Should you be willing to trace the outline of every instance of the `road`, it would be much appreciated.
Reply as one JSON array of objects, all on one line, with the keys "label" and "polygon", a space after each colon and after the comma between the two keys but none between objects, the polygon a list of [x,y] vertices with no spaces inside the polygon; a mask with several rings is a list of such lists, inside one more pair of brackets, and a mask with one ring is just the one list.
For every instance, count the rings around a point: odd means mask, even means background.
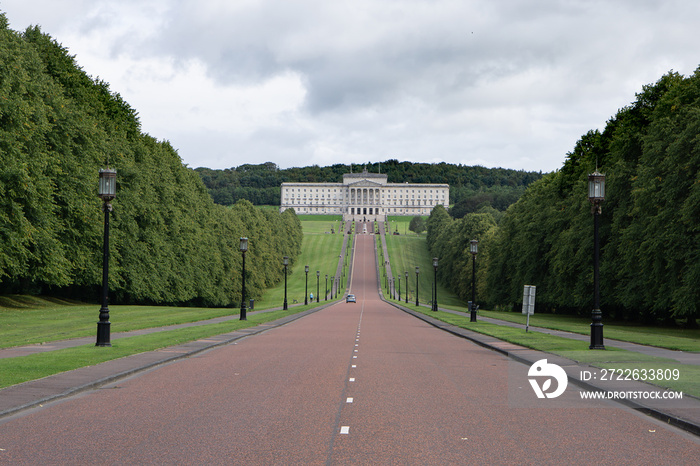
[{"label": "road", "polygon": [[509,399],[509,382],[526,386],[527,366],[519,367],[506,357],[439,330],[379,300],[372,234],[357,236],[351,292],[357,296],[357,304],[343,302],[293,322],[227,346],[160,367],[90,392],[0,420],[0,463],[5,464],[371,464],[644,464],[699,464],[700,440],[619,405],[576,402],[575,390],[567,390],[571,408],[519,408]]}]

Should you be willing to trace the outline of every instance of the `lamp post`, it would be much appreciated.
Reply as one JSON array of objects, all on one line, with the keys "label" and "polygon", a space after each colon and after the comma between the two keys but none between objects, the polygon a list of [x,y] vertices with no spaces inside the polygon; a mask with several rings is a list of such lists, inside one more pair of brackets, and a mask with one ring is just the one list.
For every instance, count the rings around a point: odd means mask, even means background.
[{"label": "lamp post", "polygon": [[401,277],[400,272],[397,277],[398,281],[398,296],[399,302],[401,299],[401,284],[400,286],[401,281]]},{"label": "lamp post", "polygon": [[248,237],[240,237],[240,244],[239,248],[242,254],[242,296],[240,312],[240,320],[247,320],[246,310],[246,306],[245,302],[246,300],[245,283],[246,276],[245,267],[245,254],[248,249]]},{"label": "lamp post", "polygon": [[288,255],[283,257],[284,273],[284,280],[285,278],[284,287],[284,295],[283,310],[288,310],[287,289],[287,272],[289,261]]},{"label": "lamp post", "polygon": [[594,308],[592,312],[592,317],[590,343],[589,349],[604,349],[602,314],[600,309],[599,278],[599,255],[600,251],[599,240],[599,216],[601,213],[601,204],[605,199],[605,175],[600,173],[597,170],[588,176],[589,186],[589,193],[588,195],[589,201],[593,204],[592,211],[594,218]]},{"label": "lamp post", "polygon": [[432,311],[438,312],[437,298],[437,278],[438,258],[436,257],[433,258],[434,276],[434,281],[433,298]]},{"label": "lamp post", "polygon": [[328,274],[325,274],[325,301],[328,301]]},{"label": "lamp post", "polygon": [[111,347],[110,338],[110,329],[108,301],[109,249],[109,215],[113,208],[110,202],[116,195],[116,170],[107,168],[99,170],[99,179],[98,196],[103,200],[104,222],[103,261],[103,274],[101,296],[101,307],[99,311],[99,321],[97,324],[97,333],[96,346],[107,347]]},{"label": "lamp post", "polygon": [[405,282],[406,288],[405,299],[405,303],[408,304],[408,278],[409,274],[408,271],[405,271]]},{"label": "lamp post", "polygon": [[417,266],[415,267],[416,279],[416,306],[419,306],[418,286],[419,270],[419,266]]},{"label": "lamp post", "polygon": [[331,300],[334,299],[334,286],[335,288],[335,297],[337,297],[337,292],[336,279],[334,274],[332,277],[331,275]]},{"label": "lamp post", "polygon": [[317,280],[317,290],[316,299],[317,303],[320,302],[319,287],[320,271],[317,270],[316,272]]},{"label": "lamp post", "polygon": [[476,313],[476,299],[475,301],[476,291],[475,277],[476,269],[476,256],[478,252],[478,240],[474,239],[470,241],[470,252],[472,255],[473,260],[472,277],[472,299],[470,309],[470,322],[477,322]]}]

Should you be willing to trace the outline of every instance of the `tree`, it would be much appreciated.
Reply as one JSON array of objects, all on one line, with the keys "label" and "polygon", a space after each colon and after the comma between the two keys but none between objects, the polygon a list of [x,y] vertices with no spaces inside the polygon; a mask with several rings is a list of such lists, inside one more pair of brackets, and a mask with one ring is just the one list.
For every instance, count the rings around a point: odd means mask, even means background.
[{"label": "tree", "polygon": [[414,232],[419,235],[424,231],[426,230],[425,222],[421,216],[414,216],[411,220],[409,224],[409,230]]}]

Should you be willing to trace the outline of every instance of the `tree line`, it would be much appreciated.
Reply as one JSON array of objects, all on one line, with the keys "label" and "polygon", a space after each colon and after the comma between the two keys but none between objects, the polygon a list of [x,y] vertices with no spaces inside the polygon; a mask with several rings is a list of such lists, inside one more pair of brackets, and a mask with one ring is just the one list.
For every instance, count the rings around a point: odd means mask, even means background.
[{"label": "tree line", "polygon": [[142,133],[137,112],[105,83],[86,75],[66,49],[34,26],[21,33],[10,30],[5,15],[0,13],[0,293],[54,294],[84,300],[96,300],[101,281],[103,217],[97,191],[98,170],[107,166],[117,169],[117,194],[111,219],[110,295],[116,303],[189,304],[227,306],[241,303],[241,256],[238,239],[246,235],[250,241],[247,264],[246,294],[253,298],[283,278],[282,257],[286,255],[293,262],[301,251],[302,227],[294,212],[262,211],[243,199],[229,208],[214,204],[198,173],[186,167],[168,141],[159,141]]},{"label": "tree line", "polygon": [[602,309],[605,317],[657,323],[683,322],[693,327],[700,316],[700,68],[687,78],[671,71],[655,83],[643,87],[633,103],[621,109],[607,123],[603,131],[592,130],[580,138],[558,171],[546,175],[528,187],[521,198],[508,208],[498,226],[479,214],[470,214],[459,220],[452,219],[444,210],[435,209],[428,222],[428,244],[433,253],[441,258],[440,276],[462,296],[469,287],[471,270],[467,267],[468,241],[473,238],[479,239],[477,286],[479,301],[518,310],[522,300],[523,285],[537,285],[537,309],[541,312],[591,314],[593,292],[593,220],[587,194],[587,176],[597,169],[606,175],[606,201],[602,204],[600,281]]},{"label": "tree line", "polygon": [[370,172],[387,174],[389,183],[450,183],[450,203],[454,205],[455,215],[460,216],[486,208],[503,211],[520,197],[526,186],[540,178],[541,173],[499,168],[486,168],[478,166],[466,166],[443,163],[434,164],[403,162],[393,159],[378,163],[354,164],[350,165],[338,164],[326,167],[312,166],[281,169],[275,164],[271,162],[256,165],[246,164],[237,167],[221,170],[200,167],[195,169],[200,175],[215,202],[224,205],[230,205],[243,198],[255,204],[280,205],[280,186],[282,182],[342,182],[342,174],[366,170]]}]

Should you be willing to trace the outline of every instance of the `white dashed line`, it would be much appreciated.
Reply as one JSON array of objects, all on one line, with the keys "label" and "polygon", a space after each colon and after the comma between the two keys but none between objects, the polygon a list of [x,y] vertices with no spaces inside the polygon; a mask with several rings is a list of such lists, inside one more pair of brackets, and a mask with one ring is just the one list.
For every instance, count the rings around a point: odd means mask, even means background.
[{"label": "white dashed line", "polygon": [[353,365],[350,367],[355,368],[357,367],[357,365]]},{"label": "white dashed line", "polygon": [[346,401],[348,403],[353,403],[353,399],[352,397],[348,397]]},{"label": "white dashed line", "polygon": [[353,356],[353,359],[357,359],[357,356]]},{"label": "white dashed line", "polygon": [[349,434],[349,426],[342,426],[340,430],[340,434]]},{"label": "white dashed line", "polygon": [[349,382],[355,382],[355,378],[351,378],[350,377]]}]

